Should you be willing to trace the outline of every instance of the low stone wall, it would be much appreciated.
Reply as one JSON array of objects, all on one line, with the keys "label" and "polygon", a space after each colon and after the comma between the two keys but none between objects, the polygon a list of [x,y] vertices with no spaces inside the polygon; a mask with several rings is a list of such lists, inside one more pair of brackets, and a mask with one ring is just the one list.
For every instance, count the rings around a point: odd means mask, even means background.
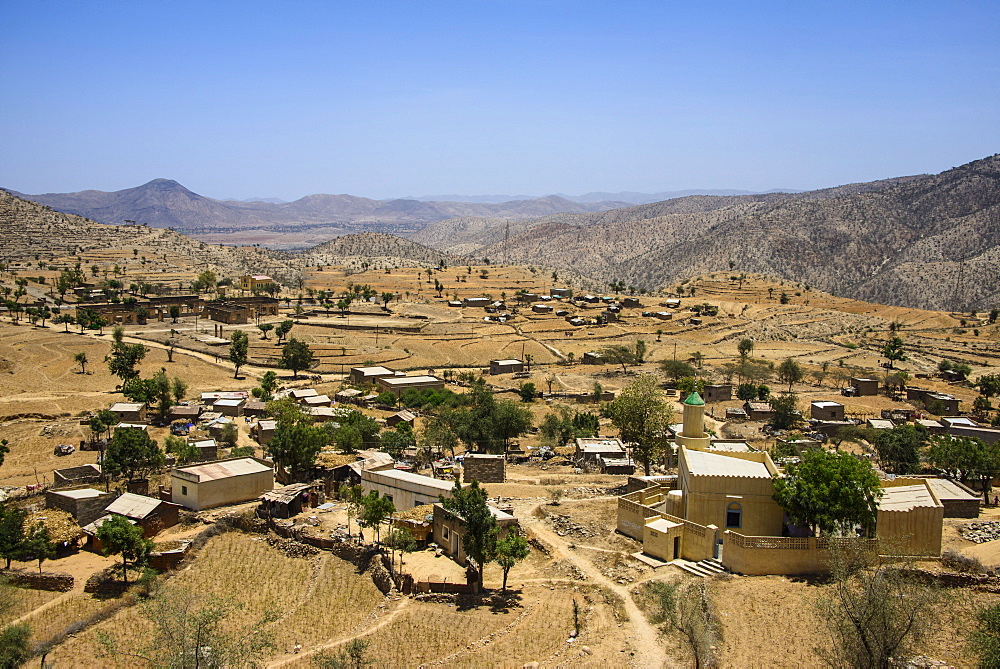
[{"label": "low stone wall", "polygon": [[4,573],[9,582],[13,585],[30,589],[60,592],[66,592],[72,590],[74,583],[74,577],[70,574],[47,572],[40,573],[28,571],[12,571]]},{"label": "low stone wall", "polygon": [[877,548],[877,541],[870,539],[832,539],[811,537],[807,538],[745,536],[731,531],[725,531],[721,563],[731,572],[748,575],[798,575],[827,573],[829,569],[831,547],[837,544],[875,552]]}]

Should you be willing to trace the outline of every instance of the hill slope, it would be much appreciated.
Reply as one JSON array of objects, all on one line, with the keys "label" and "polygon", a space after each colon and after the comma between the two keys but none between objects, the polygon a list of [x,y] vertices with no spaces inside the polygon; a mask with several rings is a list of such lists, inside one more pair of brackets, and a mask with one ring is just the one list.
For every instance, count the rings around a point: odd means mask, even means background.
[{"label": "hill slope", "polygon": [[[475,256],[573,270],[603,283],[615,280],[651,289],[667,286],[680,279],[712,271],[741,271],[780,276],[836,294],[871,301],[936,309],[992,306],[1000,300],[1000,292],[994,280],[1000,267],[1000,156],[993,156],[932,176],[914,177],[798,194],[682,199],[597,214],[553,217],[524,223],[527,228],[505,243],[501,240],[475,250]],[[426,234],[412,237],[426,242]]]}]

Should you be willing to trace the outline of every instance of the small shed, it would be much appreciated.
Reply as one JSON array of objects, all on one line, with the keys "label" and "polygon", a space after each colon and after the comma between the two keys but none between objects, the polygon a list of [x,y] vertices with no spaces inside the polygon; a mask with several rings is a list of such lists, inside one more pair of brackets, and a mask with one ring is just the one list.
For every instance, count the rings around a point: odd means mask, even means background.
[{"label": "small shed", "polygon": [[386,425],[392,427],[402,423],[407,423],[412,427],[417,416],[408,410],[402,410],[390,416],[386,420]]},{"label": "small shed", "polygon": [[243,412],[244,416],[253,417],[257,417],[264,416],[266,412],[266,403],[261,401],[251,400],[253,401],[247,401],[243,406]]},{"label": "small shed", "polygon": [[273,437],[276,429],[277,420],[260,420],[251,426],[250,431],[251,437],[255,439],[259,444],[264,445],[268,444]]},{"label": "small shed", "polygon": [[59,509],[68,513],[82,526],[90,523],[105,514],[105,509],[109,503],[115,499],[118,493],[109,493],[88,487],[76,489],[56,491],[50,490],[46,492],[46,508]]},{"label": "small shed", "polygon": [[874,396],[878,394],[878,379],[855,377],[851,377],[849,385],[855,388],[857,396]]},{"label": "small shed", "polygon": [[88,464],[84,465],[56,470],[53,473],[53,487],[60,487],[99,482],[102,480],[102,474],[100,466],[95,464]]},{"label": "small shed", "polygon": [[147,419],[147,410],[145,404],[139,403],[134,403],[118,402],[111,405],[109,410],[117,415],[120,421],[134,423],[145,423]]},{"label": "small shed", "polygon": [[481,483],[502,483],[506,481],[505,460],[504,455],[496,454],[465,453],[463,460],[463,481],[468,482],[475,480]]},{"label": "small shed", "polygon": [[124,493],[105,508],[106,513],[124,516],[143,528],[143,537],[153,536],[163,529],[177,524],[179,516],[180,505],[150,497],[129,493]]},{"label": "small shed", "polygon": [[188,438],[188,444],[193,446],[198,449],[198,453],[196,461],[201,462],[218,459],[218,446],[216,440],[211,438],[202,438],[196,437],[194,438]]},{"label": "small shed", "polygon": [[770,402],[762,401],[745,401],[743,408],[750,420],[768,420],[774,415],[774,411]]},{"label": "small shed", "polygon": [[632,475],[635,471],[635,465],[631,458],[618,458],[599,456],[598,461],[600,468],[601,474],[618,475]]},{"label": "small shed", "polygon": [[641,308],[641,304],[639,299],[635,297],[625,297],[622,301],[622,307],[627,308]]},{"label": "small shed", "polygon": [[517,359],[499,359],[497,360],[491,360],[489,364],[489,375],[495,375],[520,372],[524,371],[524,362]]},{"label": "small shed", "polygon": [[815,401],[810,403],[810,418],[823,421],[841,421],[845,419],[845,410],[844,405],[837,402],[829,401]]},{"label": "small shed", "polygon": [[743,421],[749,419],[747,412],[743,407],[730,407],[726,408],[725,415],[727,421]]},{"label": "small shed", "polygon": [[703,400],[707,403],[715,403],[728,401],[732,400],[732,384],[713,384],[704,386],[704,391],[702,394]]},{"label": "small shed", "polygon": [[261,504],[257,513],[263,517],[280,518],[290,518],[297,515],[310,506],[310,490],[313,484],[305,483],[296,483],[273,489],[266,492],[259,497]]},{"label": "small shed", "polygon": [[223,399],[216,400],[212,406],[214,411],[229,417],[237,417],[242,415],[242,409],[246,400],[242,399]]},{"label": "small shed", "polygon": [[546,304],[533,304],[531,308],[533,313],[544,314],[548,314],[553,312],[553,306]]},{"label": "small shed", "polygon": [[331,407],[333,402],[327,395],[323,394],[324,395],[316,395],[303,398],[300,402],[305,406],[310,408],[317,407]]},{"label": "small shed", "polygon": [[200,405],[175,405],[169,410],[168,419],[172,422],[176,420],[184,420],[193,423],[197,421],[202,409]]}]

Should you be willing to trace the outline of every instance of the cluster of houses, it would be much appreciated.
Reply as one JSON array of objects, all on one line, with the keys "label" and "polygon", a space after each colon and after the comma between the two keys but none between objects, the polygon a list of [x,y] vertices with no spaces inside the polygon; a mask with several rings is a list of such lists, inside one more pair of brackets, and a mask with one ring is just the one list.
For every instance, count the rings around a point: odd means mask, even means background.
[{"label": "cluster of houses", "polygon": [[[642,555],[647,559],[673,561],[696,572],[706,569],[690,563],[718,560],[731,571],[747,574],[794,574],[823,572],[827,567],[833,540],[808,536],[807,530],[793,526],[774,498],[774,481],[784,474],[765,452],[755,452],[744,444],[715,441],[704,431],[704,400],[694,392],[684,402],[683,424],[675,437],[678,472],[677,476],[635,477],[629,483],[630,492],[618,499],[617,530],[642,542]],[[979,495],[959,483],[938,478],[898,477],[882,482],[882,496],[878,504],[873,548],[890,547],[896,554],[939,557],[944,517],[977,517],[979,510]],[[814,408],[825,417],[836,417],[839,411],[828,402]]]}]

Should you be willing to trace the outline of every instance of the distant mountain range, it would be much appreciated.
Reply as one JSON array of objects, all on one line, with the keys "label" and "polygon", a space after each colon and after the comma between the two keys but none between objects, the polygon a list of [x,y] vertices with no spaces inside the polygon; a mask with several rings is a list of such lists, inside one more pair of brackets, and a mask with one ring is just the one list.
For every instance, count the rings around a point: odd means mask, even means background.
[{"label": "distant mountain range", "polygon": [[531,264],[574,272],[605,284],[614,281],[654,290],[673,285],[680,280],[714,271],[747,272],[781,277],[839,295],[875,302],[938,309],[988,308],[1000,305],[1000,157],[996,155],[934,175],[920,175],[800,193],[713,197],[693,196],[599,213],[555,215],[508,225],[502,220],[464,218],[434,223],[409,236],[422,244],[500,263]]},{"label": "distant mountain range", "polygon": [[75,214],[106,224],[118,224],[131,220],[155,227],[168,228],[208,241],[236,243],[258,243],[264,246],[302,248],[351,232],[376,231],[404,234],[417,231],[429,223],[461,216],[482,216],[515,219],[532,218],[557,213],[582,213],[603,211],[626,205],[621,202],[581,204],[554,196],[498,203],[428,202],[413,200],[376,200],[348,195],[317,194],[286,202],[216,200],[196,194],[172,179],[155,179],[138,187],[111,192],[90,190],[73,193],[54,193],[31,195],[9,191],[16,196],[43,204],[61,212]]},{"label": "distant mountain range", "polygon": [[[581,195],[553,194],[557,197],[580,204],[623,203],[627,205],[642,204],[695,195],[713,195],[717,196],[765,194],[770,193],[797,193],[803,191],[792,189],[773,189],[766,191],[754,191],[727,189],[687,189],[689,190],[666,191],[654,193],[646,193],[629,191],[615,192],[592,192]],[[521,195],[464,195],[451,194],[445,195],[410,197],[404,198],[420,201],[440,201],[486,203],[500,203],[512,201],[535,199],[539,196]]]}]

